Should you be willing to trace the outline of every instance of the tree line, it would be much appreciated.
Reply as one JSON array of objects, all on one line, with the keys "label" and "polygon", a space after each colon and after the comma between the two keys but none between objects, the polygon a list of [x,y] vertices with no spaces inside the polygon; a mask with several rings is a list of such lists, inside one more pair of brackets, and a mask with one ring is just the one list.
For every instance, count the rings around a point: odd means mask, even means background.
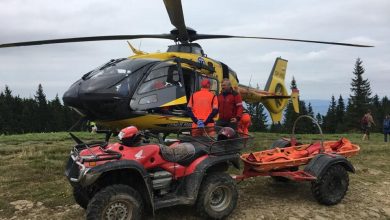
[{"label": "tree line", "polygon": [[[308,115],[316,119],[321,127],[324,133],[334,133],[359,132],[361,127],[361,119],[367,110],[371,110],[376,126],[372,127],[375,132],[383,132],[383,120],[386,114],[390,114],[390,102],[387,96],[381,98],[377,95],[372,96],[372,93],[369,80],[362,77],[365,71],[361,58],[357,58],[353,71],[353,77],[350,86],[351,93],[346,101],[340,94],[337,99],[333,94],[326,114],[322,115],[318,113],[315,116],[310,102],[307,104],[301,100],[299,102],[300,114],[294,112],[292,103],[289,102],[284,112],[284,118],[282,123],[273,124],[268,129],[266,125],[266,117],[263,111],[264,109],[261,104],[257,103],[252,104],[248,104],[248,110],[252,116],[253,125],[251,129],[254,131],[286,132],[291,133],[295,120],[301,115]],[[309,120],[303,119],[297,124],[296,133],[318,133],[318,128]],[[293,89],[297,89],[297,84],[294,77],[289,88]]]},{"label": "tree line", "polygon": [[15,134],[37,132],[49,132],[66,131],[79,120],[80,116],[69,108],[62,105],[58,95],[52,100],[48,101],[43,91],[42,85],[40,83],[37,90],[33,98],[22,98],[13,95],[9,87],[5,85],[5,90],[0,93],[0,134]]}]

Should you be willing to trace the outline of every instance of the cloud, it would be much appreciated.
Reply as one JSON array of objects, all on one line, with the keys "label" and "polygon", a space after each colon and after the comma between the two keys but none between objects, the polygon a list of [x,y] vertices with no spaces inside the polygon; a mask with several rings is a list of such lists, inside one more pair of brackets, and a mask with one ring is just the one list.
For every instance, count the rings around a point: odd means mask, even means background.
[{"label": "cloud", "polygon": [[[382,95],[390,94],[390,88],[384,83],[390,81],[390,47],[388,39],[390,32],[390,12],[390,1],[385,0],[323,1],[308,0],[274,1],[244,1],[224,0],[202,1],[182,0],[187,25],[202,33],[294,38],[357,43],[375,45],[375,48],[356,48],[314,44],[258,40],[231,39],[199,41],[208,55],[227,64],[238,73],[240,82],[248,84],[252,75],[251,84],[259,83],[263,88],[277,56],[288,60],[287,85],[294,75],[305,98],[316,99],[320,98],[329,99],[333,92],[348,95],[355,59],[360,56],[366,69],[365,75],[371,82],[373,92]],[[44,39],[99,35],[154,33],[166,33],[173,29],[162,0],[147,1],[127,0],[108,1],[98,0],[60,0],[56,1],[42,0],[29,1],[19,0],[2,0],[0,4],[0,43]],[[54,97],[56,93],[60,95],[83,74],[112,58],[124,57],[132,55],[125,41],[62,44],[46,46],[0,49],[0,90],[7,83],[16,94],[30,94],[35,92],[38,82],[41,82],[48,97]],[[167,46],[173,41],[144,39],[131,41],[137,48],[142,41],[141,49],[148,52],[165,51]]]}]

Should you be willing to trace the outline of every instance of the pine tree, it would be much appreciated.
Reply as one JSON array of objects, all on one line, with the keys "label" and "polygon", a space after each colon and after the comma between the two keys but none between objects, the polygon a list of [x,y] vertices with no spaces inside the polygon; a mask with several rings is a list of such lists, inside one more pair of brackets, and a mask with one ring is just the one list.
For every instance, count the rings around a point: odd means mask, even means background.
[{"label": "pine tree", "polygon": [[6,112],[5,105],[5,96],[3,92],[1,90],[0,95],[0,134],[4,134],[5,132],[5,122],[6,118],[4,113]]},{"label": "pine tree", "polygon": [[381,106],[381,108],[384,114],[384,115],[389,114],[390,114],[390,101],[387,96],[386,96],[382,98],[381,103],[382,108]]},{"label": "pine tree", "polygon": [[[306,133],[311,133],[313,134],[318,133],[318,129],[314,122],[312,120],[306,119],[305,122]],[[309,101],[307,108],[308,110],[307,115],[313,118],[314,119],[315,119],[314,116],[314,112],[310,102]]]},{"label": "pine tree", "polygon": [[38,105],[38,108],[36,112],[37,126],[37,131],[40,132],[46,132],[50,130],[49,128],[50,118],[50,112],[48,111],[48,107],[47,103],[46,96],[43,91],[43,88],[41,84],[38,85],[38,90],[36,91],[35,100]]},{"label": "pine tree", "polygon": [[[290,99],[284,111],[283,128],[283,130],[288,133],[291,132],[294,123],[298,115],[294,110],[291,100]],[[297,86],[295,78],[293,76],[293,78],[290,85],[290,89],[297,89]]]},{"label": "pine tree", "polygon": [[383,130],[383,126],[381,122],[383,121],[384,117],[382,110],[382,106],[378,95],[376,94],[372,97],[370,105],[370,109],[372,113],[373,119],[374,121],[377,126],[375,126],[371,129],[375,129],[373,131],[381,132]]},{"label": "pine tree", "polygon": [[248,105],[247,103],[248,109],[248,111],[251,116],[252,126],[250,127],[250,131],[266,131],[267,129],[266,124],[267,120],[267,116],[264,112],[264,106],[260,103],[249,103]]},{"label": "pine tree", "polygon": [[345,112],[345,104],[343,99],[341,95],[340,93],[340,95],[337,103],[336,110],[336,119],[338,124],[337,125],[336,131],[337,133],[344,132],[346,130],[346,126],[344,122]]},{"label": "pine tree", "polygon": [[335,133],[337,126],[338,122],[337,121],[336,110],[337,106],[334,95],[332,95],[330,104],[327,111],[326,115],[324,117],[324,122],[323,129],[324,127],[324,132],[329,133]]},{"label": "pine tree", "polygon": [[[305,101],[299,101],[299,115],[297,113],[295,118],[294,116],[294,120],[293,124],[296,122],[295,133],[309,133],[312,131],[311,124],[312,126],[312,121],[306,118],[301,118],[297,123],[296,120],[300,114],[301,115],[308,115],[309,112],[307,107]],[[310,124],[310,125],[308,128],[308,124]]]},{"label": "pine tree", "polygon": [[48,103],[49,111],[51,112],[51,116],[50,121],[51,121],[50,126],[50,131],[61,131],[65,129],[65,119],[63,116],[63,107],[57,94],[54,100],[53,100]]},{"label": "pine tree", "polygon": [[0,117],[1,125],[1,133],[6,134],[12,134],[13,132],[13,128],[17,126],[14,121],[12,110],[13,101],[12,92],[6,84],[5,89],[3,94],[2,92],[2,101],[0,104],[0,109],[1,119]]},{"label": "pine tree", "polygon": [[353,73],[355,77],[352,79],[351,86],[351,90],[352,94],[348,100],[348,104],[346,114],[346,125],[348,130],[355,130],[360,128],[360,119],[366,112],[370,106],[371,97],[370,99],[371,94],[370,83],[367,79],[363,79],[363,75],[365,71],[362,64],[363,63],[361,59],[357,58],[354,69]]}]

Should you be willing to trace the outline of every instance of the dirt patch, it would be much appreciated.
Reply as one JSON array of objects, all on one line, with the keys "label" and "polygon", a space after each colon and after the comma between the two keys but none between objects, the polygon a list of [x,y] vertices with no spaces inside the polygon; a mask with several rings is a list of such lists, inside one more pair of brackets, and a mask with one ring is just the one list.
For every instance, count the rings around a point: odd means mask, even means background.
[{"label": "dirt patch", "polygon": [[[13,216],[9,218],[0,218],[0,220],[11,220],[28,219],[32,220],[49,219],[74,219],[72,216],[78,213],[76,219],[84,219],[84,210],[77,205],[58,206],[53,208],[49,208],[45,206],[42,202],[37,202],[35,203],[31,201],[27,200],[18,200],[10,203],[10,205],[15,209]],[[0,210],[0,217],[2,212],[4,210]]]}]

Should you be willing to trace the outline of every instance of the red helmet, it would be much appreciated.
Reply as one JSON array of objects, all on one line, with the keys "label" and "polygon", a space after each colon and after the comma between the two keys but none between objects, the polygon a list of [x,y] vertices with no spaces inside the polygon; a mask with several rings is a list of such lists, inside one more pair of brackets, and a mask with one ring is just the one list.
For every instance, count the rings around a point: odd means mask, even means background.
[{"label": "red helmet", "polygon": [[233,138],[236,136],[236,132],[232,128],[228,127],[223,127],[218,133],[217,141],[218,140],[225,140]]},{"label": "red helmet", "polygon": [[138,134],[138,129],[134,126],[130,126],[121,130],[119,134],[118,133],[118,138],[124,145],[129,146],[133,145],[137,140],[139,135]]},{"label": "red helmet", "polygon": [[204,88],[210,88],[210,83],[209,79],[203,79],[201,82],[201,87]]}]

